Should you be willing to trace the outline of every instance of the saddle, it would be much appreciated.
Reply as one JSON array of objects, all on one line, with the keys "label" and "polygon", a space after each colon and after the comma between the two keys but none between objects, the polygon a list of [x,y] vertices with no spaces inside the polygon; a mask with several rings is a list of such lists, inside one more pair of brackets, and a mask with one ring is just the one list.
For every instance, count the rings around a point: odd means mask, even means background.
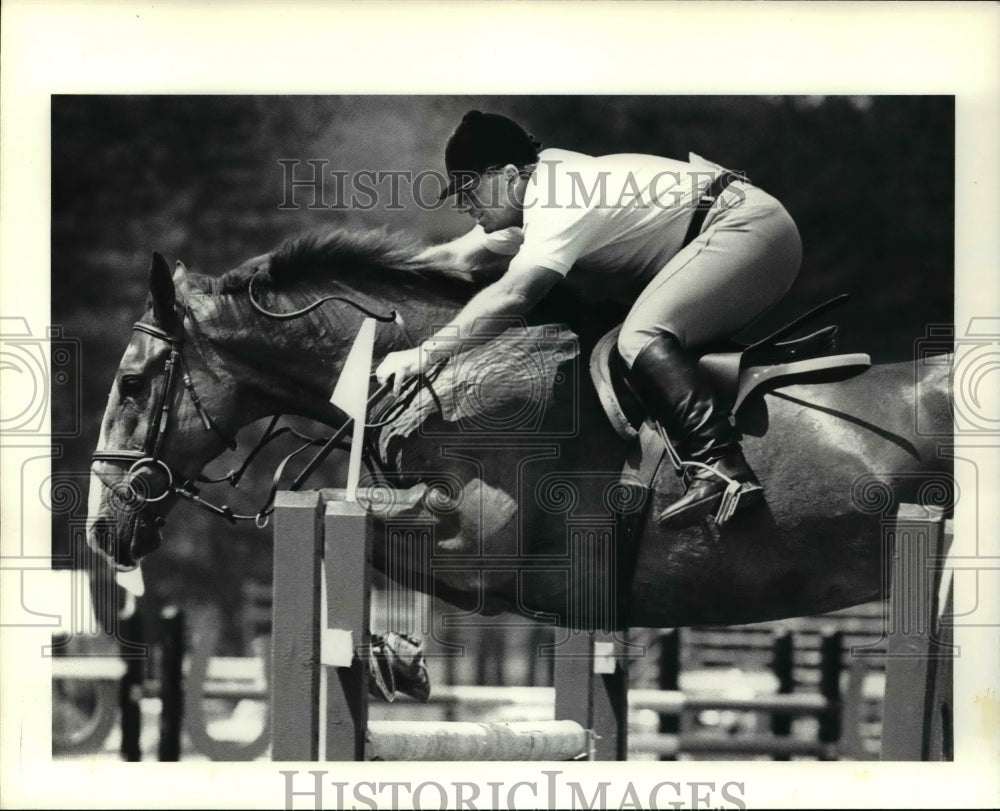
[{"label": "saddle", "polygon": [[[782,340],[809,321],[847,300],[848,295],[842,294],[818,306],[756,343],[747,345],[731,342],[711,348],[700,356],[699,364],[712,378],[716,387],[728,404],[738,427],[746,433],[753,433],[745,406],[767,392],[796,383],[833,382],[855,376],[871,366],[870,356],[865,353],[835,354],[838,326],[827,326],[801,338]],[[641,428],[646,421],[645,412],[629,381],[626,366],[617,349],[620,325],[610,331],[597,342],[591,356],[590,372],[598,397],[613,428],[624,440],[632,442],[639,438]]]}]

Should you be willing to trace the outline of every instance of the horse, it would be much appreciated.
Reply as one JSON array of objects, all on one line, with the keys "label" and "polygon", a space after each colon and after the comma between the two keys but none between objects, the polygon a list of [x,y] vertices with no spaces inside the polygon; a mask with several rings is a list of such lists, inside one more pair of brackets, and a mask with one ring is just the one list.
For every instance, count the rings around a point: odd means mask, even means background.
[{"label": "horse", "polygon": [[[745,455],[765,485],[766,501],[724,523],[669,530],[648,519],[678,494],[681,484],[666,465],[642,474],[649,461],[614,431],[584,370],[595,313],[569,297],[558,322],[544,306],[520,324],[498,323],[395,397],[390,393],[375,407],[366,439],[368,470],[358,492],[375,528],[374,566],[467,612],[512,612],[540,621],[581,628],[660,627],[746,623],[823,613],[885,597],[895,509],[903,502],[951,504],[951,460],[938,443],[951,435],[950,362],[880,364],[841,382],[793,382],[758,396],[744,439]],[[194,486],[203,467],[234,445],[241,428],[281,413],[303,416],[344,432],[347,416],[329,401],[364,317],[378,319],[373,359],[416,344],[450,321],[481,284],[455,268],[429,266],[418,257],[422,246],[387,232],[340,232],[291,238],[276,250],[216,277],[194,274],[153,254],[147,308],[134,328],[112,386],[92,464],[87,543],[119,571],[129,571],[160,545],[168,513],[179,500],[189,500],[230,520],[267,518],[268,508],[246,517],[212,505]]]}]

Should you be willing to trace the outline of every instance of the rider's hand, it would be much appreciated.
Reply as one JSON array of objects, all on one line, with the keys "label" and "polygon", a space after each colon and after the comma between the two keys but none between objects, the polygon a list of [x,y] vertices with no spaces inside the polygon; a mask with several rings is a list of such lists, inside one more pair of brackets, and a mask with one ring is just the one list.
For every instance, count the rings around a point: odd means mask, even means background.
[{"label": "rider's hand", "polygon": [[406,380],[420,373],[423,369],[421,358],[422,348],[418,347],[388,354],[378,366],[375,373],[379,383],[383,385],[391,376],[393,379],[393,393],[397,396]]}]

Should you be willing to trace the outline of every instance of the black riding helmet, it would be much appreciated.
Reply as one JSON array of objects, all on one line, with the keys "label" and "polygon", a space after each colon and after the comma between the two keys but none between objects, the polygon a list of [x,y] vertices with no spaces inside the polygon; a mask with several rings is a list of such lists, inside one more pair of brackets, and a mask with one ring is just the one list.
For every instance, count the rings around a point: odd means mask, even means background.
[{"label": "black riding helmet", "polygon": [[472,110],[465,114],[460,123],[448,140],[445,150],[445,161],[449,182],[440,195],[440,201],[452,195],[472,180],[492,168],[497,168],[509,164],[520,166],[536,162],[541,144],[512,119],[502,115]]}]

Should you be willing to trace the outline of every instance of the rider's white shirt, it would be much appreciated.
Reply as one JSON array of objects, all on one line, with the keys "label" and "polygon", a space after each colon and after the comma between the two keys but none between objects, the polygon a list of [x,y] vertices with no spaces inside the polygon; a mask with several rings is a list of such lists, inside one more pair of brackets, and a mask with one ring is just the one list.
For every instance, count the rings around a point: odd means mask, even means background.
[{"label": "rider's white shirt", "polygon": [[538,166],[528,181],[525,193],[523,227],[482,235],[484,246],[495,253],[514,256],[510,270],[528,266],[549,268],[567,277],[567,282],[588,297],[633,302],[636,293],[680,250],[695,200],[724,168],[691,153],[687,162],[640,154],[622,154],[594,157],[562,149],[542,150]]}]

